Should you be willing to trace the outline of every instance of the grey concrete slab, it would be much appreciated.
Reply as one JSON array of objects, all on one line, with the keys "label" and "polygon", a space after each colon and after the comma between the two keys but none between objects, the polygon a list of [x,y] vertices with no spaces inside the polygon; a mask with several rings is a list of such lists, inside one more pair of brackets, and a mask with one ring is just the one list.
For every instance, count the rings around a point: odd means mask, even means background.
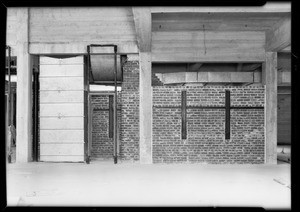
[{"label": "grey concrete slab", "polygon": [[15,206],[217,206],[262,207],[267,209],[290,208],[291,204],[290,164],[270,165],[211,165],[189,164],[146,164],[142,165],[138,163],[121,163],[114,165],[112,161],[104,162],[92,162],[91,164],[77,163],[38,163],[8,164],[7,170],[8,206]]}]

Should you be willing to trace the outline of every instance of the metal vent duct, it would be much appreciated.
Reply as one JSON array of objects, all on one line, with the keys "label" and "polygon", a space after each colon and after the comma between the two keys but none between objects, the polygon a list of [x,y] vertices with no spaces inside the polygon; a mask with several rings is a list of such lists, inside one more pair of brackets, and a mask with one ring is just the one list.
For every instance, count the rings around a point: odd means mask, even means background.
[{"label": "metal vent duct", "polygon": [[[114,76],[114,71],[115,73],[114,66],[114,55],[90,55],[91,69],[93,76],[95,82],[100,82],[96,84],[102,83],[105,84],[114,82],[115,77]],[[120,55],[117,55],[117,82],[121,82],[123,77],[121,66],[121,59]]]}]

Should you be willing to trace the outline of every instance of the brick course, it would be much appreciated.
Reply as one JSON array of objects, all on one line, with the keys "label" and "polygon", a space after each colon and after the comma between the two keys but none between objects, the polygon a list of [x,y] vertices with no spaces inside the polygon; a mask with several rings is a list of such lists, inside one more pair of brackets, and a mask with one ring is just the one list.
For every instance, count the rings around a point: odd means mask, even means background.
[{"label": "brick course", "polygon": [[[153,163],[210,163],[214,164],[231,163],[264,163],[264,109],[231,109],[231,139],[225,140],[225,109],[204,109],[200,108],[194,109],[187,109],[187,139],[181,139],[181,108],[159,108],[153,107]],[[264,86],[258,86],[238,87],[234,86],[159,86],[153,88],[153,106],[181,106],[181,90],[187,90],[187,106],[225,106],[225,89],[231,90],[231,106],[264,106]]]}]

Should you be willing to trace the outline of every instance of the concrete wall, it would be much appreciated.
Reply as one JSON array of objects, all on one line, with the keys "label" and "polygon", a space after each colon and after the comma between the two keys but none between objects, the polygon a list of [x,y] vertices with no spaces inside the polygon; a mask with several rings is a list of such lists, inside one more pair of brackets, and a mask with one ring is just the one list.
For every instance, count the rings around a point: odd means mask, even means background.
[{"label": "concrete wall", "polygon": [[133,17],[131,7],[84,7],[80,8],[72,7],[54,7],[40,8],[30,8],[30,32],[29,37],[30,41],[30,45],[29,49],[30,53],[86,53],[86,46],[93,43],[102,44],[108,44],[112,43],[118,45],[118,52],[137,52],[136,38]]}]

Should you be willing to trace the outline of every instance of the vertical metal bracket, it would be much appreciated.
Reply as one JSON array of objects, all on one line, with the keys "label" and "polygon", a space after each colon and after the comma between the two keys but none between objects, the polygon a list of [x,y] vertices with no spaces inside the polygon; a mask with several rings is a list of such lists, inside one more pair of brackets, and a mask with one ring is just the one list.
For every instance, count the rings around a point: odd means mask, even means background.
[{"label": "vertical metal bracket", "polygon": [[113,101],[113,97],[114,99],[113,95],[109,95],[109,138],[113,138],[113,133],[114,133],[113,129],[114,125],[114,121],[113,116],[114,118],[113,114],[114,116]]},{"label": "vertical metal bracket", "polygon": [[229,90],[225,90],[225,139],[230,139],[230,92]]},{"label": "vertical metal bracket", "polygon": [[186,108],[187,100],[186,95],[186,91],[182,91],[181,96],[181,114],[182,122],[181,135],[182,139],[187,139],[187,125],[186,118],[187,120]]}]

